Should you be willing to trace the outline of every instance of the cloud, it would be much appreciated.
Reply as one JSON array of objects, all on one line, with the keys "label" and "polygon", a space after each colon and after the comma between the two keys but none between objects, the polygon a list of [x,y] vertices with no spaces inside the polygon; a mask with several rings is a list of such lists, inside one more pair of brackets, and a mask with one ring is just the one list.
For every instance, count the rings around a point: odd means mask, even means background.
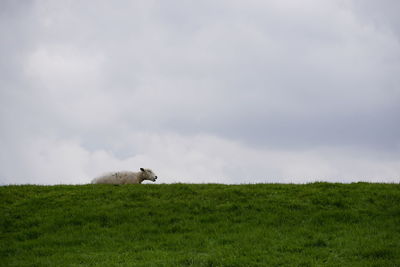
[{"label": "cloud", "polygon": [[302,183],[316,181],[347,182],[361,181],[378,182],[396,182],[400,167],[400,160],[395,157],[390,157],[368,151],[352,151],[348,149],[317,149],[303,151],[254,149],[236,142],[207,135],[198,135],[189,137],[172,134],[163,135],[143,133],[137,133],[122,142],[129,150],[136,152],[121,158],[109,151],[97,149],[91,151],[75,140],[36,139],[22,142],[18,148],[14,147],[13,153],[6,155],[1,153],[3,161],[11,165],[15,165],[14,161],[23,164],[24,169],[3,169],[2,174],[6,179],[1,183],[25,183],[54,184],[64,183],[71,184],[89,183],[92,178],[105,172],[123,170],[135,170],[141,167],[151,166],[160,177],[160,183],[183,182],[198,182],[235,184],[240,183]]},{"label": "cloud", "polygon": [[368,0],[366,6],[357,0],[324,2],[309,0],[300,4],[290,1],[204,1],[191,4],[173,1],[166,4],[161,1],[122,1],[115,3],[97,0],[95,8],[91,2],[41,1],[19,3],[3,1],[0,16],[0,33],[5,41],[0,44],[0,89],[0,145],[4,148],[0,153],[0,183],[84,183],[102,171],[151,167],[165,176],[165,181],[206,182],[210,181],[232,183],[265,181],[278,182],[302,182],[322,179],[347,182],[365,179],[372,181],[399,181],[400,126],[397,115],[400,111],[400,68],[399,19],[393,13],[398,2],[390,1],[383,5]]}]

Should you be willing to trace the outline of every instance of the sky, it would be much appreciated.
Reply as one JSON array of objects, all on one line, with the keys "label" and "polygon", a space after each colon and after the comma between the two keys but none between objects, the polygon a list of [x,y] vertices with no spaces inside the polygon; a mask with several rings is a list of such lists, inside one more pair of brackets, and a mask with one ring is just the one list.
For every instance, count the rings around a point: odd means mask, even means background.
[{"label": "sky", "polygon": [[301,0],[245,0],[164,1],[158,0],[135,1],[1,0],[0,9],[0,184],[85,184],[98,175],[121,170],[138,171],[140,167],[151,168],[159,176],[157,183],[305,183],[319,181],[350,183],[359,181],[374,182],[400,182],[400,18],[397,13],[400,8],[400,0]]}]

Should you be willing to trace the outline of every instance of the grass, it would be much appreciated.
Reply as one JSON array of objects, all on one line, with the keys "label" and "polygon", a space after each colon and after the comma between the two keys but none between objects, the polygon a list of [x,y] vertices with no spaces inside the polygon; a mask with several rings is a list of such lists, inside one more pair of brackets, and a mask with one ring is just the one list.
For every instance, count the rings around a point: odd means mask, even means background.
[{"label": "grass", "polygon": [[346,184],[315,183],[303,185],[257,184],[253,185],[181,184],[162,185],[126,185],[122,186],[104,185],[60,186],[0,186],[0,266],[364,266],[400,266],[400,184],[370,184],[366,183]]}]

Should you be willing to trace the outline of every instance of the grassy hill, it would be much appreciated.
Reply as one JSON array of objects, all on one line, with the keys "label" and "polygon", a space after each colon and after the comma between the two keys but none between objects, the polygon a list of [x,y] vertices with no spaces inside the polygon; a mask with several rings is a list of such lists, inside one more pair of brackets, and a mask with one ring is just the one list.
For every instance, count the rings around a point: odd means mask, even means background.
[{"label": "grassy hill", "polygon": [[161,185],[127,185],[123,186],[103,185],[61,186],[0,186],[0,266],[364,266],[400,266],[400,184],[339,184],[315,183],[303,185],[256,184],[252,185],[191,185],[183,184]]}]

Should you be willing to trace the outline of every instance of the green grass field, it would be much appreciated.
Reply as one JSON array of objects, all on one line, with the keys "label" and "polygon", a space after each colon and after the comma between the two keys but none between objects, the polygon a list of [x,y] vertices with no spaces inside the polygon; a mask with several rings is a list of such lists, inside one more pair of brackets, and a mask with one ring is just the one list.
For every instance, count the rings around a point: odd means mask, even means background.
[{"label": "green grass field", "polygon": [[364,266],[400,266],[400,184],[370,184],[366,183],[346,184],[315,183],[303,185],[260,184],[250,185],[185,184],[157,185],[152,184],[115,186],[108,185],[54,186],[0,186],[0,266]]}]

